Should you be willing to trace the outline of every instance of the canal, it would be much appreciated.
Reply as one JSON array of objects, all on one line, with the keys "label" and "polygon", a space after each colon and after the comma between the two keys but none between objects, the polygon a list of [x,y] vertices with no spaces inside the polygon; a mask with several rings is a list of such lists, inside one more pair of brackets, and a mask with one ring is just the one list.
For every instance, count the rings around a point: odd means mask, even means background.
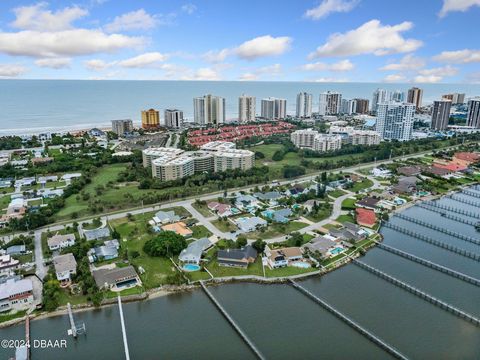
[{"label": "canal", "polygon": [[[469,322],[354,264],[350,264],[329,274],[299,282],[306,289],[411,359],[478,359],[480,352],[480,328]],[[388,359],[392,356],[351,327],[288,284],[266,285],[247,283],[237,283],[210,287],[212,293],[267,359],[289,359],[293,357],[307,359],[329,358],[334,359]],[[131,359],[210,359],[214,358],[235,359],[253,359],[254,355],[202,291],[198,290],[156,298],[145,302],[123,304]],[[68,315],[30,322],[32,339],[67,339],[67,349],[32,349],[32,359],[123,359],[124,355],[118,308],[114,306],[97,310],[75,313],[76,320],[86,322],[87,335],[74,340],[66,335]],[[362,257],[361,261],[442,301],[480,319],[480,287],[380,248],[374,248]],[[408,235],[385,227],[381,230],[385,244],[480,280],[480,262],[417,239],[414,235]],[[430,211],[417,206],[404,210],[403,214],[480,240],[480,234],[473,226],[446,218],[441,212]],[[393,216],[390,222],[414,232],[480,255],[480,245],[465,241],[436,230]],[[24,337],[24,325],[0,329],[1,339],[19,339]],[[444,197],[437,203],[480,214],[480,208]],[[13,356],[14,350],[0,349],[1,359]],[[480,202],[479,198],[462,193],[457,196],[461,199]],[[475,217],[460,216],[476,221]]]}]

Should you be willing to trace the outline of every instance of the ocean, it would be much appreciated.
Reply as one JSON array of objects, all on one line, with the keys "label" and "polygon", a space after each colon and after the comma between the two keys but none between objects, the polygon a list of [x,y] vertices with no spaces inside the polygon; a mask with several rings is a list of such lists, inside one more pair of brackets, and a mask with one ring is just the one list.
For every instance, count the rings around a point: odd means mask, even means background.
[{"label": "ocean", "polygon": [[[130,118],[139,125],[141,110],[151,108],[159,109],[162,113],[165,108],[177,108],[184,111],[185,118],[191,120],[193,116],[193,97],[209,94],[226,97],[226,119],[236,119],[238,110],[238,96],[244,93],[257,97],[257,112],[260,112],[260,99],[271,96],[287,98],[287,112],[294,115],[296,94],[306,90],[314,95],[313,107],[315,112],[318,107],[318,94],[328,90],[341,92],[344,98],[349,99],[357,97],[371,99],[372,92],[377,88],[406,91],[413,84],[359,83],[320,83],[298,82],[255,82],[221,81],[134,81],[60,80],[0,80],[0,135],[38,133],[50,131],[60,131],[110,126],[110,120]],[[423,102],[426,104],[440,98],[442,94],[453,92],[464,92],[468,97],[480,95],[480,84],[423,84],[419,86],[424,89]]]}]

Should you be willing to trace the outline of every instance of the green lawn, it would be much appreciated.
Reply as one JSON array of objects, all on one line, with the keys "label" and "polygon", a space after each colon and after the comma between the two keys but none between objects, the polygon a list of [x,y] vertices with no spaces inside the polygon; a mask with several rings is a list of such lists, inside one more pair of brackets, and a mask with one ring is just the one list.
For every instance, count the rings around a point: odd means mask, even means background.
[{"label": "green lawn", "polygon": [[7,208],[9,204],[11,199],[9,195],[5,196],[1,196],[0,199],[0,213],[5,209]]},{"label": "green lawn", "polygon": [[372,186],[373,186],[373,182],[370,180],[365,178],[360,182],[356,182],[354,183],[352,188],[349,189],[350,191],[355,192],[366,189]]},{"label": "green lawn", "polygon": [[343,214],[345,215],[341,215],[335,220],[338,222],[342,223],[346,222],[350,222],[355,223],[355,221],[352,215],[348,214]]},{"label": "green lawn", "polygon": [[340,189],[337,189],[332,191],[327,192],[328,195],[334,198],[337,198],[342,196],[348,193]]},{"label": "green lawn", "polygon": [[314,222],[318,222],[323,220],[327,218],[331,215],[332,209],[331,205],[327,208],[323,208],[325,207],[320,208],[318,212],[315,214],[311,213],[306,216],[307,219]]},{"label": "green lawn", "polygon": [[238,228],[233,223],[228,220],[223,221],[219,220],[215,220],[211,222],[213,225],[221,231],[225,232],[236,231]]},{"label": "green lawn", "polygon": [[192,238],[198,239],[206,237],[210,237],[212,234],[205,226],[201,225],[194,225],[196,226],[192,226],[191,229],[193,231]]},{"label": "green lawn", "polygon": [[249,239],[268,239],[290,234],[291,233],[299,230],[309,225],[303,222],[295,221],[291,221],[286,224],[277,224],[279,223],[270,224],[263,232],[259,230],[254,232],[248,233],[246,234]]},{"label": "green lawn", "polygon": [[60,293],[59,304],[61,306],[65,306],[68,302],[72,305],[84,304],[87,303],[87,295],[82,295],[84,294],[78,295],[73,295],[71,294],[69,289],[61,289]]},{"label": "green lawn", "polygon": [[123,290],[119,292],[107,291],[105,294],[105,298],[117,298],[118,294],[120,294],[122,296],[136,295],[141,294],[144,292],[144,288],[140,286],[137,286]]},{"label": "green lawn", "polygon": [[1,323],[25,316],[26,312],[26,310],[22,311],[18,311],[14,313],[8,314],[4,314],[0,315],[0,323]]},{"label": "green lawn", "polygon": [[355,205],[355,204],[357,201],[357,199],[355,198],[346,198],[342,203],[342,209],[345,210],[351,210],[356,208]]},{"label": "green lawn", "polygon": [[[281,171],[284,165],[298,164],[301,162],[301,158],[297,153],[291,152],[287,153],[281,161],[276,161],[272,160],[272,157],[276,151],[281,149],[284,147],[280,144],[270,144],[266,145],[260,145],[249,148],[249,150],[256,152],[262,152],[266,157],[262,159],[257,159],[255,163],[257,167],[264,166],[268,166],[270,171],[269,175],[270,179],[275,179],[282,178],[282,173]],[[307,172],[314,172],[310,169],[306,169]]]},{"label": "green lawn", "polygon": [[193,209],[194,208],[204,216],[206,217],[210,217],[214,215],[213,214],[208,208],[206,204],[194,202],[192,204]]},{"label": "green lawn", "polygon": [[191,281],[195,281],[206,280],[211,279],[210,275],[205,271],[201,270],[200,271],[188,272],[184,272],[185,276],[187,276],[190,280]]},{"label": "green lawn", "polygon": [[263,276],[263,272],[261,260],[260,255],[253,264],[249,264],[248,269],[229,267],[219,266],[216,259],[209,263],[206,267],[212,274],[215,277],[242,276],[240,275],[254,275]]},{"label": "green lawn", "polygon": [[271,269],[267,266],[266,268],[265,266],[265,273],[267,277],[284,277],[297,275],[315,271],[319,270],[316,268],[299,268],[291,266],[280,268],[275,269]]}]

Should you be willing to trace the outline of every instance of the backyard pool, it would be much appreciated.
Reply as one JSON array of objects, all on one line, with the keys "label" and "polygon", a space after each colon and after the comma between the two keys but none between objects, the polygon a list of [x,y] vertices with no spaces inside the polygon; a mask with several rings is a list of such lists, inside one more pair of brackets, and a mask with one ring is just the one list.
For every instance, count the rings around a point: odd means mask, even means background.
[{"label": "backyard pool", "polygon": [[311,266],[308,262],[298,261],[297,262],[293,262],[291,265],[291,266],[299,268],[310,268]]},{"label": "backyard pool", "polygon": [[182,266],[182,269],[185,271],[192,272],[200,270],[200,266],[195,264],[186,264]]},{"label": "backyard pool", "polygon": [[337,247],[333,249],[330,252],[332,255],[333,256],[337,255],[345,250],[341,247]]}]

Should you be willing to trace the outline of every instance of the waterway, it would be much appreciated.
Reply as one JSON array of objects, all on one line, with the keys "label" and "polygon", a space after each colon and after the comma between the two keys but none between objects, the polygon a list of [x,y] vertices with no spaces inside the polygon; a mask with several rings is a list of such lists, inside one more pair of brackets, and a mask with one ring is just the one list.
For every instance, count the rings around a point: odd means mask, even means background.
[{"label": "waterway", "polygon": [[[411,359],[478,359],[480,352],[480,328],[384,280],[353,263],[322,277],[311,278],[299,283],[304,287]],[[288,284],[266,285],[247,283],[236,283],[209,288],[212,293],[264,355],[267,359],[316,359],[320,358],[341,359],[390,359],[390,355]],[[123,304],[131,359],[210,359],[214,358],[235,359],[253,359],[254,355],[230,326],[202,290],[160,297],[146,302]],[[76,320],[86,322],[87,335],[74,340],[66,335],[69,317],[63,316],[30,322],[32,339],[67,339],[67,349],[32,349],[32,359],[123,359],[124,355],[118,307],[112,306],[97,310],[75,313]],[[424,266],[379,248],[369,251],[362,261],[443,301],[476,317],[480,317],[480,287]],[[385,244],[480,279],[480,262],[462,256],[384,227],[382,231]],[[445,218],[441,214],[417,207],[411,207],[403,213],[480,240],[480,234],[473,227]],[[480,246],[398,218],[394,217],[389,221],[413,231],[479,254]],[[24,333],[23,325],[0,330],[1,339],[23,338]],[[477,208],[445,198],[439,202],[463,209],[479,212]],[[13,350],[0,349],[0,359],[13,355]],[[461,195],[466,199],[476,199],[467,195]]]}]

